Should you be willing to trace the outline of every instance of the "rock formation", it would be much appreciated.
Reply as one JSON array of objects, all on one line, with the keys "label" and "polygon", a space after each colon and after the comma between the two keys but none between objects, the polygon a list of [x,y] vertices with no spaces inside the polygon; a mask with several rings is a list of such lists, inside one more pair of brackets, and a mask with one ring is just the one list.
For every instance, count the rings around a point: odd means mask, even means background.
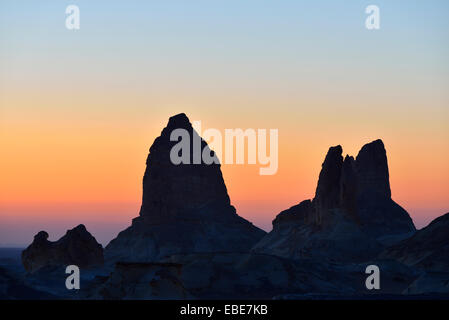
[{"label": "rock formation", "polygon": [[170,263],[117,263],[112,273],[104,279],[104,282],[92,285],[92,291],[88,297],[95,299],[152,299],[163,300],[168,299],[172,300],[185,299],[191,299],[194,297],[188,293],[179,279],[181,274],[181,265]]},{"label": "rock formation", "polygon": [[45,267],[76,265],[80,268],[88,268],[103,265],[103,248],[96,240],[86,229],[84,225],[80,225],[68,231],[65,235],[57,241],[53,242],[48,240],[48,233],[44,231],[40,231],[34,238],[34,242],[22,252],[22,262],[26,271],[30,273],[33,273]]},{"label": "rock formation", "polygon": [[416,230],[410,217],[406,211],[391,199],[391,193],[389,181],[389,174],[386,153],[384,146],[381,140],[377,140],[362,147],[357,157],[355,163],[355,170],[357,178],[356,204],[358,217],[364,232],[376,237],[414,232]]},{"label": "rock formation", "polygon": [[[68,232],[56,242],[48,242],[48,232],[39,232],[30,246],[22,252],[22,262],[28,274],[0,267],[0,298],[11,298],[116,299],[298,299],[344,298],[397,297],[402,294],[449,298],[449,213],[435,220],[422,230],[417,232],[408,213],[392,200],[386,151],[380,139],[364,145],[356,157],[342,155],[342,146],[331,147],[324,160],[313,199],[304,201],[278,214],[273,221],[273,230],[267,234],[236,214],[236,210],[231,204],[218,161],[214,153],[195,131],[184,113],[170,118],[166,126],[150,148],[143,180],[143,195],[139,216],[132,221],[132,225],[110,242],[104,251],[82,224]],[[70,291],[65,289],[61,267],[74,264],[88,271],[82,273],[82,289]],[[381,289],[372,291],[366,288],[366,266],[376,264],[381,270]],[[187,148],[177,149],[184,136],[177,129],[188,135]],[[171,155],[174,151],[184,162],[179,164],[173,163]],[[202,159],[204,154],[209,156],[210,162]]]},{"label": "rock formation", "polygon": [[328,266],[320,263],[310,263],[310,261],[296,261],[265,254],[249,253],[196,253],[198,254],[174,255],[169,257],[164,261],[182,265],[182,272],[180,278],[187,290],[197,298],[202,299],[221,299],[225,297],[235,299],[270,299],[275,295],[293,292],[304,293],[321,291],[335,293],[344,291],[344,285],[348,283],[347,277],[335,270],[331,270]]},{"label": "rock formation", "polygon": [[[218,251],[248,251],[266,233],[238,215],[231,204],[223,179],[219,163],[206,164],[201,157],[197,157],[198,151],[215,156],[205,141],[200,138],[193,128],[185,114],[179,114],[170,118],[167,126],[152,145],[146,162],[147,166],[143,180],[143,199],[139,217],[135,218],[129,228],[121,232],[116,239],[112,240],[105,249],[105,256],[108,261],[147,262],[155,261],[167,255],[178,253],[211,252]],[[179,140],[171,141],[170,136],[177,129],[183,129],[190,135],[190,153],[181,155],[187,158],[189,163],[173,164],[170,158],[170,153]]]},{"label": "rock formation", "polygon": [[383,248],[382,239],[403,234],[409,235],[416,231],[413,223],[407,212],[394,202],[391,198],[388,167],[385,148],[381,140],[377,140],[363,146],[356,159],[347,155],[343,160],[341,146],[331,147],[328,152],[322,166],[314,199],[304,201],[297,205],[280,213],[273,222],[273,230],[254,247],[255,251],[268,253],[291,258],[312,257],[337,261],[365,261],[377,255]]},{"label": "rock formation", "polygon": [[[93,268],[83,273],[82,287],[79,292],[68,291],[60,280],[60,268],[49,268],[49,272],[35,272],[49,267],[61,267],[70,264],[78,265],[81,269],[103,265],[103,249],[82,225],[66,232],[67,234],[56,242],[48,241],[48,234],[43,230],[35,236],[33,243],[22,253],[22,262],[28,273],[20,282],[10,270],[0,268],[0,297],[59,297],[64,299],[369,299],[372,297],[398,297],[399,294],[424,294],[427,299],[431,293],[433,297],[449,297],[449,213],[433,221],[429,226],[417,232],[407,212],[392,200],[386,152],[380,139],[363,146],[356,158],[347,155],[343,159],[341,146],[330,147],[322,165],[314,198],[306,200],[278,214],[273,222],[273,230],[267,234],[239,216],[230,202],[218,162],[204,163],[194,150],[209,154],[213,160],[217,160],[207,144],[198,136],[183,113],[170,118],[167,126],[152,145],[147,159],[147,167],[143,178],[143,198],[139,216],[106,247],[104,268]],[[184,129],[191,136],[188,145],[191,151],[181,156],[191,164],[172,164],[170,154],[179,141],[171,141],[170,136],[176,129]],[[368,290],[365,285],[367,264],[376,264],[381,270],[381,290]],[[30,291],[33,287],[43,291]],[[21,283],[18,291],[15,283]]]},{"label": "rock formation", "polygon": [[441,272],[449,272],[449,213],[435,219],[426,227],[418,231],[411,237],[402,241],[399,243],[390,247],[383,252],[380,257],[392,259],[399,261],[407,265],[417,267],[426,271]]},{"label": "rock formation", "polygon": [[0,266],[0,300],[53,300],[58,299],[58,296],[49,293],[32,287],[34,286],[26,284],[24,280],[19,277],[15,273],[8,270]]}]

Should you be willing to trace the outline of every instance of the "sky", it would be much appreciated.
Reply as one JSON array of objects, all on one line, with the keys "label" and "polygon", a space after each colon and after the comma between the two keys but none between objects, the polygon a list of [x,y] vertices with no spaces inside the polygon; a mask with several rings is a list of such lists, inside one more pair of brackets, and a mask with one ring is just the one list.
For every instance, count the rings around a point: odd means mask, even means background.
[{"label": "sky", "polygon": [[[172,115],[183,112],[193,121],[201,121],[203,128],[279,129],[279,169],[274,176],[259,176],[259,165],[222,165],[223,174],[232,203],[239,214],[265,230],[270,230],[272,221],[279,212],[314,196],[318,175],[328,147],[341,144],[344,154],[356,155],[364,144],[379,138],[383,140],[387,150],[393,199],[408,211],[419,229],[449,210],[449,1],[414,1],[343,0],[315,1],[205,1],[44,1],[2,0],[0,6],[0,247],[29,245],[37,231],[46,230],[54,241],[81,222],[104,246],[138,215],[142,193],[142,178],[149,147]],[[365,29],[365,7],[376,4],[380,10],[380,30]],[[80,30],[67,30],[65,8],[73,3],[80,8]]]}]

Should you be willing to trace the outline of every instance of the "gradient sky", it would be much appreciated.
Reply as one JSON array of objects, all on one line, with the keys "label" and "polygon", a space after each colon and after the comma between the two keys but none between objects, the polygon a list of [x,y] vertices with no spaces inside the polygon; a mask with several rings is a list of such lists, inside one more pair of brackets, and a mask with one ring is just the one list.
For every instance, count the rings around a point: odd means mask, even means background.
[{"label": "gradient sky", "polygon": [[[1,0],[0,8],[0,246],[28,245],[39,230],[48,230],[51,241],[59,238],[68,229],[82,222],[104,245],[137,216],[141,198],[141,185],[148,149],[172,115],[184,111],[192,121],[201,120],[204,128],[279,128],[279,170],[275,176],[258,176],[258,165],[224,165],[222,169],[231,199],[239,214],[268,231],[276,213],[313,196],[322,162],[329,146],[341,144],[345,153],[356,155],[363,144],[381,137],[387,148],[393,199],[408,211],[419,229],[449,209],[449,1],[420,1],[334,1],[149,1],[39,1]],[[65,28],[65,7],[77,3],[81,12],[81,30],[71,32]],[[381,30],[369,31],[364,27],[366,6],[371,4],[380,6]]]}]

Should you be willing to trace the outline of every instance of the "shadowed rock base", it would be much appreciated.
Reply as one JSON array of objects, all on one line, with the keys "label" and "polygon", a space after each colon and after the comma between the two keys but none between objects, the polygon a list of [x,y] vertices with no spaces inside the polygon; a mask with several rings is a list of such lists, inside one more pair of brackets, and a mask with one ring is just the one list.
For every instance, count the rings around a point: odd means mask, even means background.
[{"label": "shadowed rock base", "polygon": [[193,298],[185,289],[179,278],[181,270],[181,265],[170,263],[117,263],[114,270],[104,283],[99,284],[93,287],[93,291],[89,295],[90,298],[97,299],[153,299],[163,300],[168,299],[173,300]]}]

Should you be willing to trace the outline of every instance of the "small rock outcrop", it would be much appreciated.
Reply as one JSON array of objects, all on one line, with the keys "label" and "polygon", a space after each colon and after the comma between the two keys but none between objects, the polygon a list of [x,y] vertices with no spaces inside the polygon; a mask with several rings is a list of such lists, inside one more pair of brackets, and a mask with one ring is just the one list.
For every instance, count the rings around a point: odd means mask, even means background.
[{"label": "small rock outcrop", "polygon": [[[178,253],[210,252],[221,251],[249,251],[252,246],[264,236],[265,232],[236,214],[236,210],[231,204],[218,162],[213,151],[210,150],[206,142],[199,137],[185,114],[179,114],[170,118],[166,127],[152,145],[147,160],[147,165],[143,180],[143,199],[139,217],[135,218],[129,228],[121,232],[105,249],[106,260],[112,262],[122,261],[131,262],[154,262],[165,256]],[[180,154],[188,163],[174,164],[169,155],[180,140],[172,141],[170,137],[178,128],[187,132],[190,139],[188,145],[190,147],[187,154],[181,154],[187,150],[180,150]],[[204,162],[201,155],[207,153],[213,161],[210,165]]]},{"label": "small rock outcrop", "polygon": [[385,149],[382,140],[377,140],[363,146],[356,158],[347,156],[343,159],[341,146],[330,147],[323,163],[318,182],[314,199],[305,201],[280,213],[273,222],[273,230],[254,247],[255,251],[268,253],[290,258],[309,257],[338,261],[365,261],[379,254],[384,248],[382,242],[384,237],[406,234],[411,235],[416,230],[408,213],[391,199],[388,167]]},{"label": "small rock outcrop", "polygon": [[22,252],[22,262],[26,271],[30,273],[33,273],[45,267],[76,265],[81,268],[88,268],[102,265],[104,261],[103,256],[103,248],[96,240],[86,229],[84,225],[80,225],[68,231],[65,235],[57,241],[53,242],[48,240],[49,234],[44,231],[40,231],[34,238],[34,242]]}]

